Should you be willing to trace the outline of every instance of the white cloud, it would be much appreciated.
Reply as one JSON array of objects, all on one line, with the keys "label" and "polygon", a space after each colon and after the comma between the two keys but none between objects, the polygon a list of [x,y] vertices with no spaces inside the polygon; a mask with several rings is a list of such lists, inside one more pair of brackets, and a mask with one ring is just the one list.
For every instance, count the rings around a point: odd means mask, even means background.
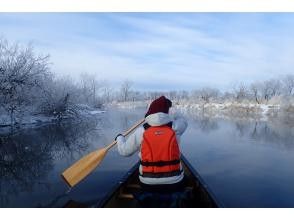
[{"label": "white cloud", "polygon": [[10,40],[28,41],[33,40],[35,44],[35,48],[44,53],[50,53],[54,64],[53,69],[59,74],[68,74],[77,75],[82,72],[90,72],[99,74],[103,78],[113,82],[128,78],[145,87],[155,88],[155,86],[176,89],[190,89],[201,86],[216,86],[224,88],[234,81],[250,82],[272,77],[276,74],[286,74],[292,71],[294,64],[292,60],[294,49],[294,31],[287,31],[292,23],[292,15],[285,16],[258,14],[213,14],[209,13],[201,14],[137,14],[62,14],[47,14],[34,15],[28,14],[9,14],[1,15],[0,32]]}]

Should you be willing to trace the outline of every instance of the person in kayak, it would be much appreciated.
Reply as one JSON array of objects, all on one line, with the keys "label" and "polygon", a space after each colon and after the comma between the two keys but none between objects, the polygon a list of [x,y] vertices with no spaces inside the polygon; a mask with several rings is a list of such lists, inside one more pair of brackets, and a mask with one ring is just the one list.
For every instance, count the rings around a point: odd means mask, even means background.
[{"label": "person in kayak", "polygon": [[144,190],[151,191],[166,191],[170,192],[180,190],[184,185],[184,173],[180,159],[180,136],[183,134],[187,127],[187,122],[183,117],[176,115],[173,116],[169,114],[169,110],[172,106],[172,102],[163,95],[151,103],[145,116],[145,123],[140,127],[126,139],[123,135],[119,134],[116,138],[119,154],[123,156],[130,156],[139,151],[140,162],[139,173],[140,184]]}]

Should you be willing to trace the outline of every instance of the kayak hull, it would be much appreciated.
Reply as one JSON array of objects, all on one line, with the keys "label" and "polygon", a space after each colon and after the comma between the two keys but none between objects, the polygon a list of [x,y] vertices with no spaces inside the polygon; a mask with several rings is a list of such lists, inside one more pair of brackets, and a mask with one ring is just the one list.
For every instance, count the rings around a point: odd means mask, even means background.
[{"label": "kayak hull", "polygon": [[[112,190],[97,204],[97,207],[114,208],[138,208],[142,207],[142,203],[136,198],[136,195],[142,193],[142,189],[140,185],[138,175],[139,177],[139,162],[134,166],[133,166],[121,180],[118,184],[114,186]],[[183,167],[185,174],[185,185],[183,193],[190,194],[185,200],[185,202],[180,202],[180,205],[175,207],[192,208],[211,208],[224,207],[216,198],[212,192],[208,187],[195,169],[191,165],[186,158],[182,155],[181,159]],[[146,207],[163,207],[162,204],[157,202],[158,203],[151,203],[151,206]]]}]

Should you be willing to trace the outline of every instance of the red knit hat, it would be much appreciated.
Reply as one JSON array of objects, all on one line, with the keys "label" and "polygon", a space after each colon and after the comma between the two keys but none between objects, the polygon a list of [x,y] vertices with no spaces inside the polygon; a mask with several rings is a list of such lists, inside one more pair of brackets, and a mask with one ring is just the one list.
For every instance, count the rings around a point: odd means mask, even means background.
[{"label": "red knit hat", "polygon": [[151,103],[147,112],[145,115],[145,119],[148,115],[154,114],[160,112],[164,113],[168,113],[169,109],[172,105],[172,102],[164,96],[162,96],[157,99],[156,99]]}]

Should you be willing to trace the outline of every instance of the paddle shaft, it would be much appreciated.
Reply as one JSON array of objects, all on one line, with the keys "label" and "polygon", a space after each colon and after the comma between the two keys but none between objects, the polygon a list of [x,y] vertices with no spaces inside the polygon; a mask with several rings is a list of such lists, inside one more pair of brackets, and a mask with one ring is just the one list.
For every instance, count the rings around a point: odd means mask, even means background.
[{"label": "paddle shaft", "polygon": [[[88,154],[75,163],[70,167],[63,172],[62,175],[63,178],[70,187],[72,187],[78,183],[94,170],[101,162],[107,153],[110,148],[114,146],[117,142],[116,140],[109,145],[103,148],[94,151]],[[135,129],[144,122],[145,119],[142,119],[123,134],[123,136],[125,136],[132,132]]]},{"label": "paddle shaft", "polygon": [[[143,119],[138,122],[123,134],[124,138],[126,136],[134,130],[146,120],[144,119]],[[111,144],[106,147],[105,146],[106,151],[107,151],[114,146],[117,142],[118,141],[113,141]]]}]

